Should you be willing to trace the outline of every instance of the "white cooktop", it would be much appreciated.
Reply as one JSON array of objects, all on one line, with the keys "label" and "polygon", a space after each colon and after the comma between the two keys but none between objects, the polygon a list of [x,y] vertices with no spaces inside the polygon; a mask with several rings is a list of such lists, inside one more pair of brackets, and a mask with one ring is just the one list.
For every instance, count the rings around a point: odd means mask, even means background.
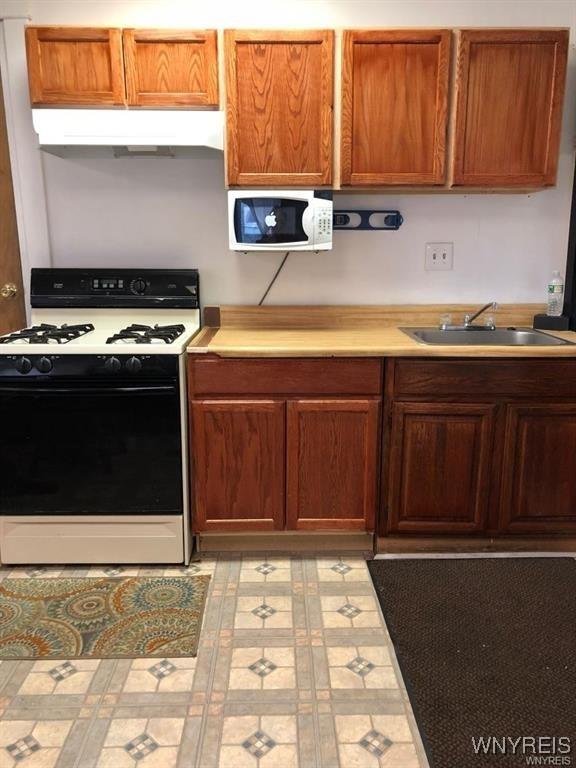
[{"label": "white cooktop", "polygon": [[[30,326],[38,325],[42,323],[60,326],[64,324],[71,325],[90,323],[94,325],[94,330],[65,343],[30,343],[19,341],[7,344],[0,344],[0,355],[51,354],[104,354],[108,355],[129,354],[181,354],[200,327],[200,314],[198,309],[142,309],[138,310],[118,309],[33,309]],[[147,344],[128,342],[106,343],[107,339],[131,324],[158,326],[182,324],[186,330],[169,345],[163,341]]]}]

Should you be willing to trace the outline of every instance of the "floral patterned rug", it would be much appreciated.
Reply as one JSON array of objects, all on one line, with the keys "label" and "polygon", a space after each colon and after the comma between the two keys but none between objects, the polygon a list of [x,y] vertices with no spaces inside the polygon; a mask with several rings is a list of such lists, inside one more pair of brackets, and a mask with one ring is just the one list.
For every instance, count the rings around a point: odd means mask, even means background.
[{"label": "floral patterned rug", "polygon": [[187,577],[51,578],[28,580],[6,578],[0,583],[0,659],[122,658],[195,656],[210,577],[205,574]]}]

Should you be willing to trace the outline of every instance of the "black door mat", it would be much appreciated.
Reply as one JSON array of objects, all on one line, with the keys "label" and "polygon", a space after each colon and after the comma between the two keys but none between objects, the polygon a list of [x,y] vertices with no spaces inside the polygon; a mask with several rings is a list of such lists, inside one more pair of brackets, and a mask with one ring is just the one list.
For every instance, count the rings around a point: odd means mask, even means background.
[{"label": "black door mat", "polygon": [[[368,565],[401,668],[431,768],[504,768],[509,766],[544,765],[576,765],[576,561],[572,558],[490,558],[482,559],[398,559],[369,561]],[[482,736],[489,753],[476,754],[473,739],[477,747]],[[529,756],[556,757],[552,762],[530,762]],[[555,743],[545,739],[532,745],[531,737],[556,737]],[[517,743],[515,755],[512,742],[523,736],[529,739]],[[495,736],[499,744],[485,740]],[[566,751],[569,738],[571,751]]]}]

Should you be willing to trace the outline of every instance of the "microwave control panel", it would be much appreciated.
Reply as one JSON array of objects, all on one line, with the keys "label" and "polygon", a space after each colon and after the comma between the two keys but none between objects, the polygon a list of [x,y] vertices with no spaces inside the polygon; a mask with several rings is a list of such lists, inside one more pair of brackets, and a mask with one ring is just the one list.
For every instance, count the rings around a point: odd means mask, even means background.
[{"label": "microwave control panel", "polygon": [[332,206],[320,206],[316,208],[315,215],[314,238],[314,243],[318,244],[332,241],[333,217],[333,213]]}]

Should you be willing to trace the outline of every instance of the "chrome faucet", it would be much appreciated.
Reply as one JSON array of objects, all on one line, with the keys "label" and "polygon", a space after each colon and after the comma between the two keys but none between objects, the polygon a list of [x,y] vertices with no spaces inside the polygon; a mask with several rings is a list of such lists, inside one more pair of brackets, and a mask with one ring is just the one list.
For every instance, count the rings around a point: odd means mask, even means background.
[{"label": "chrome faucet", "polygon": [[497,329],[493,321],[484,325],[475,325],[474,322],[479,316],[487,310],[490,309],[496,310],[499,305],[495,302],[490,302],[483,306],[476,312],[472,315],[468,314],[464,315],[463,325],[455,325],[451,324],[451,316],[448,314],[441,317],[439,326],[441,330],[463,330],[467,329],[484,330],[493,330]]},{"label": "chrome faucet", "polygon": [[[480,308],[477,312],[472,315],[466,314],[464,317],[464,324],[466,328],[473,327],[473,322],[483,313],[489,309],[496,310],[498,306],[497,302],[490,302]],[[493,322],[489,324],[477,327],[487,328],[493,330],[496,328]]]}]

